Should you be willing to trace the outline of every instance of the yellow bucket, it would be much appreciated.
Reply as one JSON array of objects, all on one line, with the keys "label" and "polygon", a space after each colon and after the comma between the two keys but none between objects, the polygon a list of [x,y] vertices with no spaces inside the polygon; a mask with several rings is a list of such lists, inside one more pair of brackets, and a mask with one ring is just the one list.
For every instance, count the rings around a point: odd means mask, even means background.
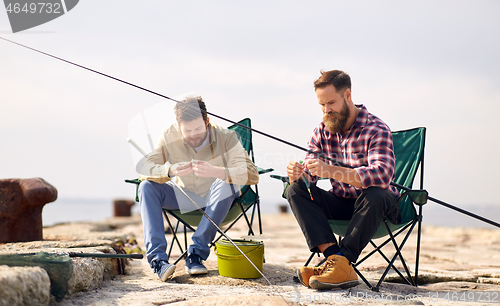
[{"label": "yellow bucket", "polygon": [[[251,278],[259,278],[262,276],[233,245],[227,239],[222,239],[215,243],[215,252],[218,258],[218,266],[219,274],[226,277],[246,279]],[[232,240],[254,264],[261,272],[263,268],[264,256],[264,243],[260,241],[236,240]]]}]

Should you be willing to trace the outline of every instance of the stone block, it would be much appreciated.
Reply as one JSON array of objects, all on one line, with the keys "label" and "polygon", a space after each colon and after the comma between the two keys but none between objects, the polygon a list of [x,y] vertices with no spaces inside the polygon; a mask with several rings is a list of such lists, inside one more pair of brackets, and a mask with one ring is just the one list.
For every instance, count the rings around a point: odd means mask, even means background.
[{"label": "stone block", "polygon": [[51,297],[50,292],[50,280],[46,271],[39,267],[16,267],[0,266],[0,306],[31,305],[48,305]]},{"label": "stone block", "polygon": [[90,258],[72,258],[73,266],[73,274],[71,278],[68,282],[68,295],[70,295],[80,291],[86,291],[96,289],[100,287],[103,282],[104,278],[104,273],[105,265],[100,261],[96,259]]},{"label": "stone block", "polygon": [[42,209],[45,204],[55,201],[57,198],[57,192],[56,188],[40,178],[31,178],[29,179],[6,179],[0,180],[0,243],[34,241],[43,239]]}]

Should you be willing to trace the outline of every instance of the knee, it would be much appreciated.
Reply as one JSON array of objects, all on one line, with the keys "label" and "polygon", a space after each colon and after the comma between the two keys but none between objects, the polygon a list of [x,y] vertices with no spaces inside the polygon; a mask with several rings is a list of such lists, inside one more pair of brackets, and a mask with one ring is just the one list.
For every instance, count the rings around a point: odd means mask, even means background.
[{"label": "knee", "polygon": [[238,185],[232,184],[227,183],[219,179],[217,179],[213,184],[210,189],[214,192],[220,193],[222,195],[226,197],[229,196],[233,196],[238,197],[240,194],[240,189]]},{"label": "knee", "polygon": [[287,186],[285,191],[284,194],[284,196],[288,199],[286,200],[290,200],[290,199],[292,195],[297,193],[297,185],[298,185],[296,181],[291,183]]},{"label": "knee", "polygon": [[363,190],[362,195],[361,193],[360,198],[362,197],[370,202],[376,201],[383,198],[385,194],[384,192],[385,190],[379,187],[370,187],[368,188]]},{"label": "knee", "polygon": [[307,189],[304,182],[302,180],[298,180],[293,182],[286,188],[286,189],[284,194],[287,200],[291,201],[290,200],[294,195],[299,194],[303,192]]},{"label": "knee", "polygon": [[221,190],[223,190],[225,194],[226,193],[234,194],[238,195],[240,193],[240,189],[238,185],[233,184],[229,184],[224,182],[221,185]]},{"label": "knee", "polygon": [[154,184],[158,184],[156,183],[148,180],[144,180],[146,181],[143,181],[139,184],[138,191],[139,196],[146,193],[150,192],[151,190],[155,188],[154,185]]},{"label": "knee", "polygon": [[377,210],[383,212],[387,210],[392,204],[396,203],[396,198],[392,195],[390,191],[379,187],[371,187],[364,190],[363,191],[356,202],[356,209],[360,209],[365,208],[371,210]]}]

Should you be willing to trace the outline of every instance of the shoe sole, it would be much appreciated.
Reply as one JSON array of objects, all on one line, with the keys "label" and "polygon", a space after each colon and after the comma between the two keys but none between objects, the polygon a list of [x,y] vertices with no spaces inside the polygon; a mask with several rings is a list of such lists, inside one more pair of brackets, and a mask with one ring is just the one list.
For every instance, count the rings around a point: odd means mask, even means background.
[{"label": "shoe sole", "polygon": [[170,265],[172,266],[168,267],[164,274],[162,275],[161,280],[161,281],[165,282],[175,271],[176,267],[175,265]]},{"label": "shoe sole", "polygon": [[208,270],[206,269],[199,269],[193,268],[195,269],[188,269],[186,266],[185,268],[186,272],[191,275],[196,275],[207,274],[208,272]]},{"label": "shoe sole", "polygon": [[307,286],[303,280],[302,276],[300,272],[300,268],[297,268],[296,272],[297,274],[298,279],[302,285],[306,286],[304,287],[309,287],[308,284]]},{"label": "shoe sole", "polygon": [[315,280],[311,280],[309,284],[311,288],[319,290],[321,290],[338,289],[336,288],[345,289],[350,288],[358,285],[359,281],[358,280],[348,281],[340,283],[326,283]]}]

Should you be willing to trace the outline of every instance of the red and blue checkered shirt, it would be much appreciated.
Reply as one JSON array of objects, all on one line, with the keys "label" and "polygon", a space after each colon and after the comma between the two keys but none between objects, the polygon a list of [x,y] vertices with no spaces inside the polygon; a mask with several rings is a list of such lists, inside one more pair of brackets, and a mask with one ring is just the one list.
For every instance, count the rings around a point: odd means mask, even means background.
[{"label": "red and blue checkered shirt", "polygon": [[[332,179],[330,179],[332,187],[331,192],[340,197],[347,198],[354,198],[358,197],[363,189],[374,186],[380,187],[389,190],[398,195],[398,190],[390,184],[394,179],[395,165],[395,160],[392,136],[390,129],[382,120],[372,114],[362,105],[355,105],[361,108],[356,120],[349,130],[342,135],[338,133],[333,134],[328,131],[323,122],[316,127],[308,144],[309,150],[316,153],[321,153],[332,158],[337,161],[353,166],[362,180],[362,188],[357,188],[351,185]],[[307,153],[305,160],[318,158],[315,154]],[[313,176],[311,181],[315,182],[318,178]],[[325,160],[326,163],[333,164],[331,161]],[[307,169],[307,174],[310,175]]]}]

